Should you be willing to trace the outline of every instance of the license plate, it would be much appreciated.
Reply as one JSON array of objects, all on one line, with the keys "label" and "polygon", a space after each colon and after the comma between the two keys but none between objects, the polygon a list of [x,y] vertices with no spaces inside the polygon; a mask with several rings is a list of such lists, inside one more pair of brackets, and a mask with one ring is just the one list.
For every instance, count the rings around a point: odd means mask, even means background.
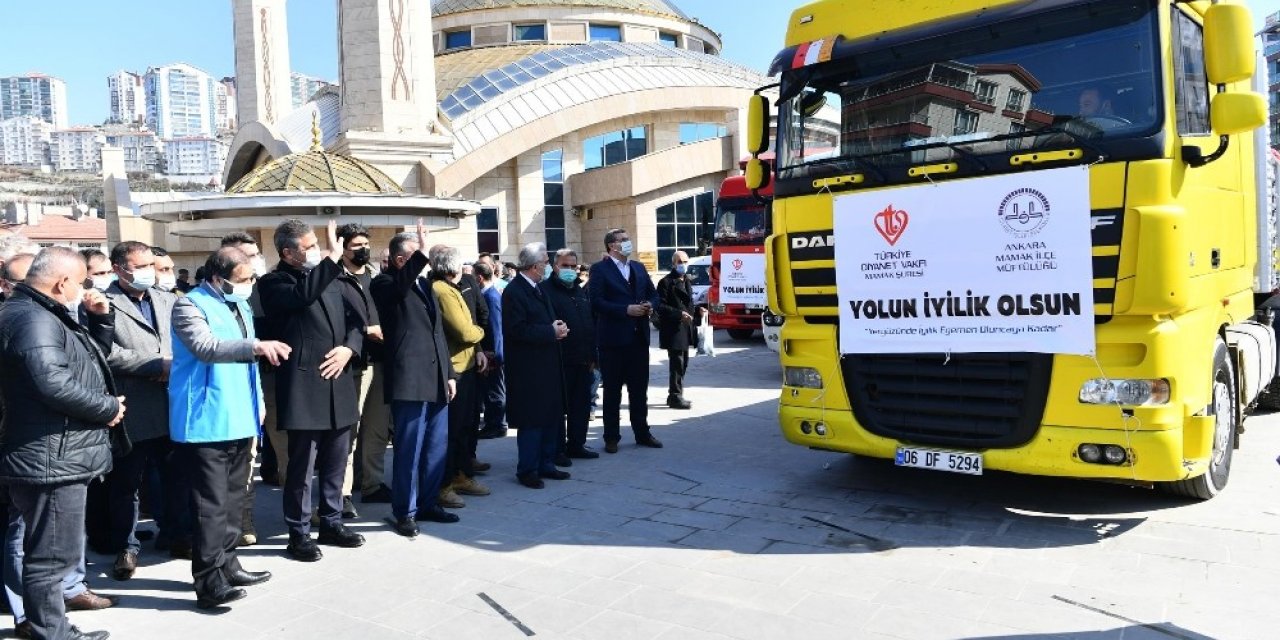
[{"label": "license plate", "polygon": [[920,468],[972,475],[983,475],[983,456],[979,453],[958,452],[939,450],[898,447],[894,465],[899,466]]},{"label": "license plate", "polygon": [[764,308],[757,306],[748,306],[746,311],[756,313],[763,312]]}]

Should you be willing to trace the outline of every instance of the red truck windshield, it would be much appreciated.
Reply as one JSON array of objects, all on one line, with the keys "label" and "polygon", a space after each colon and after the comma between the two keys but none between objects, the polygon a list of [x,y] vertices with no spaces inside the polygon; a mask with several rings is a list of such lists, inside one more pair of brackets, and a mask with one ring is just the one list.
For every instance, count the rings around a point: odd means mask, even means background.
[{"label": "red truck windshield", "polygon": [[753,197],[734,198],[722,197],[718,203],[714,231],[713,242],[717,245],[726,245],[761,244],[770,232],[770,222],[766,207]]}]

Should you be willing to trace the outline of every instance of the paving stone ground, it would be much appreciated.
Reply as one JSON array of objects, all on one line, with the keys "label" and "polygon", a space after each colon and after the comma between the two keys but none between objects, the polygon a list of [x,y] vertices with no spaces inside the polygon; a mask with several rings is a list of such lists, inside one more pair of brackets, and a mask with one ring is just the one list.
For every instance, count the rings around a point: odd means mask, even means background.
[{"label": "paving stone ground", "polygon": [[[693,358],[688,378],[694,410],[681,413],[654,405],[650,415],[663,450],[639,449],[625,440],[620,454],[574,464],[573,478],[536,492],[515,484],[515,439],[481,442],[481,457],[495,466],[485,479],[494,495],[469,499],[458,525],[423,525],[424,536],[409,542],[381,524],[389,508],[367,505],[353,526],[369,538],[361,550],[326,549],[323,562],[303,565],[286,559],[278,489],[260,487],[256,515],[262,544],[242,551],[246,568],[272,570],[276,577],[224,612],[211,614],[195,611],[188,565],[146,549],[136,579],[122,584],[107,576],[112,558],[90,555],[92,587],[123,598],[118,609],[73,615],[73,623],[126,639],[491,639],[537,637],[595,640],[706,638],[1032,639],[1145,640],[1260,639],[1280,637],[1280,504],[1275,500],[1280,483],[1280,415],[1251,418],[1227,493],[1207,503],[1193,503],[1130,487],[993,473],[976,478],[909,469],[786,445],[776,428],[777,360],[762,344],[734,345],[721,334],[719,358]],[[665,399],[665,356],[654,350],[650,400]],[[596,420],[591,443],[601,449]]]}]

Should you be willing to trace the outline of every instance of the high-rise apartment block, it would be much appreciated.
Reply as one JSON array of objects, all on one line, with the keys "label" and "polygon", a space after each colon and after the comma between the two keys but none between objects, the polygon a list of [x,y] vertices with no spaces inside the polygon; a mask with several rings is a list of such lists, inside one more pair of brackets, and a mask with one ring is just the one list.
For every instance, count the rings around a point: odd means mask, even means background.
[{"label": "high-rise apartment block", "polygon": [[114,128],[109,127],[104,134],[106,145],[122,148],[123,152],[126,171],[131,172],[157,173],[160,169],[160,162],[163,155],[163,149],[162,145],[153,132],[145,130]]},{"label": "high-rise apartment block", "polygon": [[51,135],[50,154],[55,171],[94,173],[101,169],[101,150],[106,141],[103,133],[99,128],[79,127],[53,131]]},{"label": "high-rise apartment block", "polygon": [[224,77],[218,82],[217,89],[216,119],[219,132],[233,132],[237,127],[238,114],[237,109],[237,98],[235,81],[234,77]]},{"label": "high-rise apartment block", "polygon": [[190,137],[165,140],[164,145],[164,154],[166,161],[165,174],[171,176],[220,176],[227,157],[228,145],[212,137]]},{"label": "high-rise apartment block", "polygon": [[66,85],[62,80],[42,74],[30,74],[22,76],[0,77],[0,121],[21,116],[34,116],[52,124],[56,128],[66,128],[68,119]]},{"label": "high-rise apartment block", "polygon": [[318,91],[327,86],[333,86],[330,82],[317,78],[296,72],[290,74],[292,100],[292,105],[295,109],[300,107],[308,101]]},{"label": "high-rise apartment block", "polygon": [[146,122],[146,97],[142,75],[136,73],[122,70],[108,77],[109,98],[110,106],[110,122],[122,124],[140,125]]},{"label": "high-rise apartment block", "polygon": [[35,166],[44,166],[50,164],[49,156],[52,125],[39,118],[32,116],[20,116],[0,121],[0,165]]},{"label": "high-rise apartment block", "polygon": [[1271,144],[1273,148],[1280,149],[1280,11],[1267,16],[1262,34],[1268,81],[1268,87],[1267,91],[1270,116],[1270,132]]},{"label": "high-rise apartment block", "polygon": [[149,69],[144,78],[146,101],[146,125],[162,139],[189,137],[212,137],[218,133],[217,112],[217,82],[207,73],[195,67],[184,64],[173,64]]}]

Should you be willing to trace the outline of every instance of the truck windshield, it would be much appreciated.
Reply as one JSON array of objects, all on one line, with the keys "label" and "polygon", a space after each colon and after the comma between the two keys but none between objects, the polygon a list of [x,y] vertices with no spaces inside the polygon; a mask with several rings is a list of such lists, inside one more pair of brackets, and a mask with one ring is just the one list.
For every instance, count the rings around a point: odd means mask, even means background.
[{"label": "truck windshield", "polygon": [[983,156],[1056,148],[1098,149],[1121,139],[1152,136],[1162,123],[1157,14],[1151,2],[1108,0],[1079,4],[913,42],[906,46],[857,45],[862,50],[832,61],[787,72],[783,74],[779,150],[779,178],[797,177],[796,170],[807,166],[842,165],[849,171],[947,161],[983,163]]},{"label": "truck windshield", "polygon": [[753,198],[732,198],[722,197],[717,204],[716,217],[714,229],[713,242],[717,244],[761,244],[770,231],[766,207]]}]

